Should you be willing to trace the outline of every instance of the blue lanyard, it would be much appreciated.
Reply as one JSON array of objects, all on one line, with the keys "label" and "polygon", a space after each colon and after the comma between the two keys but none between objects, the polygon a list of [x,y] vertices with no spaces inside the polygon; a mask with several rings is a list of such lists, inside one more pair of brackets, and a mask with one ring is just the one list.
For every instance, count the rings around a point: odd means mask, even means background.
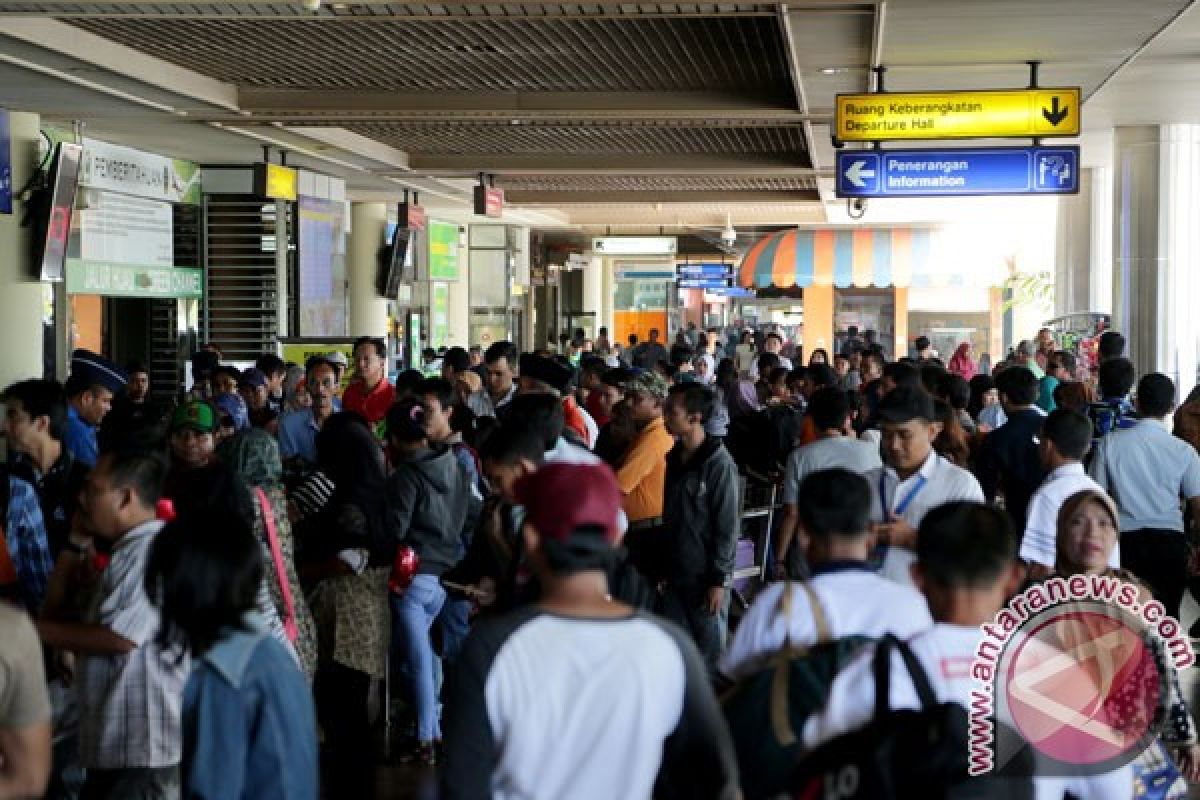
[{"label": "blue lanyard", "polygon": [[888,506],[886,491],[886,476],[882,471],[879,478],[879,492],[882,511],[885,521],[892,512],[897,516],[902,516],[919,492],[925,487],[927,480],[924,475],[919,475],[915,484],[901,500],[893,511]]}]

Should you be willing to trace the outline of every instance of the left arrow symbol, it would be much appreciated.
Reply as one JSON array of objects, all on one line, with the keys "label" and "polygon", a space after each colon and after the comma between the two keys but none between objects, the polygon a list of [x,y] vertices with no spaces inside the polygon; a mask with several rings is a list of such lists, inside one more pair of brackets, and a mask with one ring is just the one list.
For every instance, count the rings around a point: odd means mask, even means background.
[{"label": "left arrow symbol", "polygon": [[874,178],[876,174],[875,169],[865,169],[868,162],[864,160],[859,160],[852,163],[850,167],[844,173],[846,178],[857,188],[863,188],[866,184],[863,178]]}]

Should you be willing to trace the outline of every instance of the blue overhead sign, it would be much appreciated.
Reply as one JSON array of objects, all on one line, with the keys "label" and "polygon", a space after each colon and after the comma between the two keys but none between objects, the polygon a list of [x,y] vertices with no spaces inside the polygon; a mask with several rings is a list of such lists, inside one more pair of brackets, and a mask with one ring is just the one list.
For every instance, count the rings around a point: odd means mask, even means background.
[{"label": "blue overhead sign", "polygon": [[968,148],[928,150],[839,151],[836,158],[837,196],[844,198],[976,196],[1026,194],[1074,194],[1079,192],[1079,146],[1060,146],[1056,147]]},{"label": "blue overhead sign", "polygon": [[756,297],[756,290],[740,287],[727,287],[710,290],[709,293],[716,296],[735,297]]},{"label": "blue overhead sign", "polygon": [[681,278],[732,277],[734,268],[732,264],[709,263],[701,264],[677,264],[677,273]]},{"label": "blue overhead sign", "polygon": [[714,290],[727,288],[731,286],[731,278],[710,277],[706,278],[682,278],[678,280],[678,289],[702,289],[711,291]]}]

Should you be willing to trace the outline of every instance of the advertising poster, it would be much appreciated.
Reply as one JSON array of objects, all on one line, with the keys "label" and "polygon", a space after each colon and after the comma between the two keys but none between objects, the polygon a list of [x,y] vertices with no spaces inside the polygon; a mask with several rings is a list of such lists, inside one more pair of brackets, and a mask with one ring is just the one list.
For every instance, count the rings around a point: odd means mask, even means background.
[{"label": "advertising poster", "polygon": [[431,221],[428,226],[429,250],[429,280],[440,281],[459,281],[460,275],[458,254],[459,250],[459,229],[457,225]]}]

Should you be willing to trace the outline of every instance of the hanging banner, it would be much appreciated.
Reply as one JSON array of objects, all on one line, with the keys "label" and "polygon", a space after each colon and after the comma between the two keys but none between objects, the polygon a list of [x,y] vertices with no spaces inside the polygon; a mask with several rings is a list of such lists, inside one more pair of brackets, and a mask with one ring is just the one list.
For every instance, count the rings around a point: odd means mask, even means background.
[{"label": "hanging banner", "polygon": [[458,254],[459,230],[458,225],[432,221],[428,225],[429,253],[429,279],[437,281],[458,281],[460,277]]},{"label": "hanging banner", "polygon": [[102,189],[172,203],[199,204],[202,198],[199,166],[194,163],[87,138],[83,138],[83,158],[79,182],[82,187]]}]

